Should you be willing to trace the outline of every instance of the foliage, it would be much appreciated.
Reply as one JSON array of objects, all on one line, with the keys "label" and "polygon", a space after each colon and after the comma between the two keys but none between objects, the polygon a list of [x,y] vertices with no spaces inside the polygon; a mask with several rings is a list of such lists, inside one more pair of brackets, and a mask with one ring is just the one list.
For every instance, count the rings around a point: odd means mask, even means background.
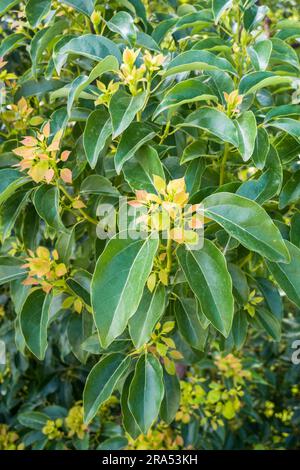
[{"label": "foliage", "polygon": [[7,364],[1,367],[0,448],[66,449],[157,448],[299,448],[297,370],[286,356],[292,352],[289,336],[300,334],[296,318],[300,307],[300,207],[299,174],[300,131],[299,22],[292,0],[286,13],[271,5],[271,10],[255,0],[149,1],[0,1],[2,40],[0,47],[1,112],[0,161],[0,276],[1,284],[0,337],[7,347]]}]

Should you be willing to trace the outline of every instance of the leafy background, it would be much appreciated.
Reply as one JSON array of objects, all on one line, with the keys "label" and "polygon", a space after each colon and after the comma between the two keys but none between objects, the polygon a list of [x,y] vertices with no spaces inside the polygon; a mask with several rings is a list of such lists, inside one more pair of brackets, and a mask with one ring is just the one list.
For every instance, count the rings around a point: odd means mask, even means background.
[{"label": "leafy background", "polygon": [[[0,449],[244,449],[283,449],[299,447],[299,366],[292,364],[293,342],[299,335],[300,279],[299,156],[300,122],[299,48],[300,26],[297,1],[110,1],[0,1],[2,43],[0,47],[1,112],[0,201],[1,206],[0,311],[0,339],[6,343],[7,362],[0,366]],[[185,250],[186,239],[171,232],[167,246],[150,240],[136,242],[115,240],[107,244],[95,235],[98,202],[116,203],[120,194],[141,199],[141,190],[183,204],[205,202],[205,246],[198,253]],[[117,292],[117,306],[111,301]]]}]

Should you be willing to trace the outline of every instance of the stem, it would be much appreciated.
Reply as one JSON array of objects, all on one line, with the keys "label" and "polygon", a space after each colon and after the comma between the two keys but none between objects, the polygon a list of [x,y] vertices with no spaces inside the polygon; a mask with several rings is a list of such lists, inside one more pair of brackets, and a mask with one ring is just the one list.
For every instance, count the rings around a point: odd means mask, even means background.
[{"label": "stem", "polygon": [[[98,221],[87,214],[84,210],[79,208],[80,209],[77,209],[83,217],[84,218],[91,223],[95,225],[98,225]],[[63,193],[69,200],[69,201],[73,203],[74,200],[73,199],[62,185],[58,185],[59,188]]]},{"label": "stem", "polygon": [[169,274],[171,272],[172,266],[172,240],[169,236],[166,248],[167,257],[167,261],[166,272]]},{"label": "stem", "polygon": [[224,153],[221,164],[220,173],[219,185],[221,186],[224,182],[225,172],[226,163],[228,158],[229,152],[229,144],[227,143],[225,143],[224,149]]}]

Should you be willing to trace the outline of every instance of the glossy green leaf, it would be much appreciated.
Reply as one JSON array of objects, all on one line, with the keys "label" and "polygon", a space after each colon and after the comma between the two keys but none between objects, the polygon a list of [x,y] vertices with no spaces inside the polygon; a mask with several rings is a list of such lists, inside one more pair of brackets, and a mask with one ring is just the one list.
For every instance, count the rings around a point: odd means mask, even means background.
[{"label": "glossy green leaf", "polygon": [[120,353],[111,353],[100,360],[91,370],[87,378],[83,394],[84,420],[87,424],[95,417],[101,404],[109,398],[114,390],[118,382],[128,369],[131,361],[130,357]]},{"label": "glossy green leaf", "polygon": [[122,418],[123,425],[126,431],[132,438],[132,439],[136,439],[141,433],[141,431],[136,422],[129,408],[128,403],[129,391],[132,380],[134,373],[129,374],[124,383],[122,390],[121,400]]},{"label": "glossy green leaf", "polygon": [[33,28],[37,27],[45,16],[49,13],[51,6],[51,0],[29,0],[26,4],[25,10],[28,21]]},{"label": "glossy green leaf", "polygon": [[265,71],[268,66],[272,51],[272,42],[269,40],[263,40],[258,42],[252,46],[248,47],[247,51],[250,57],[252,64],[256,71]]},{"label": "glossy green leaf", "polygon": [[24,337],[26,345],[31,352],[40,360],[44,359],[46,351],[48,345],[47,340],[47,331],[49,320],[49,311],[52,294],[45,294],[40,288],[31,292],[23,305],[20,315],[20,322],[22,333]]},{"label": "glossy green leaf", "polygon": [[222,140],[230,143],[237,147],[239,146],[239,139],[237,130],[232,120],[227,117],[224,113],[218,110],[213,108],[204,107],[200,109],[195,111],[188,116],[183,125],[184,126],[194,127],[208,131]]},{"label": "glossy green leaf", "polygon": [[36,210],[42,219],[51,227],[58,231],[65,230],[63,223],[60,217],[59,208],[59,191],[57,187],[45,184],[43,184],[35,191],[34,195],[33,200]]},{"label": "glossy green leaf", "polygon": [[275,280],[286,294],[289,299],[293,302],[300,308],[300,249],[288,241],[285,242],[289,253],[291,262],[287,263],[275,263],[267,261],[267,266]]},{"label": "glossy green leaf", "polygon": [[226,10],[232,7],[232,0],[212,0],[212,7],[215,20],[215,21],[217,24],[220,18]]},{"label": "glossy green leaf", "polygon": [[262,204],[278,194],[281,189],[283,178],[283,174],[282,165],[277,152],[274,147],[270,147],[267,157],[265,171],[256,179],[251,179],[242,184],[236,193],[253,200],[260,204]]},{"label": "glossy green leaf", "polygon": [[165,177],[163,167],[157,152],[153,147],[147,146],[142,146],[130,160],[125,163],[122,169],[125,179],[133,190],[145,190],[151,193],[155,193],[156,191],[153,182],[153,175],[160,176],[163,180]]},{"label": "glossy green leaf", "polygon": [[177,108],[177,107],[187,103],[191,103],[201,101],[217,101],[217,98],[212,91],[209,86],[203,83],[203,79],[199,78],[192,78],[179,83],[178,83],[167,92],[155,111],[153,118],[154,119],[161,113],[166,110],[172,110]]},{"label": "glossy green leaf", "polygon": [[116,188],[112,184],[108,179],[103,176],[99,175],[91,175],[84,179],[81,185],[80,189],[80,193],[84,195],[102,195],[106,196],[119,197],[120,194]]},{"label": "glossy green leaf", "polygon": [[8,168],[6,169],[0,169],[0,206],[19,188],[26,184],[26,183],[30,181],[30,178],[21,173],[15,169]]},{"label": "glossy green leaf", "polygon": [[20,33],[13,33],[8,36],[1,41],[0,50],[0,57],[4,58],[3,57],[11,52],[17,48],[22,44],[24,44],[24,41],[26,37],[24,34]]},{"label": "glossy green leaf", "polygon": [[166,77],[183,72],[194,71],[215,70],[219,70],[235,74],[236,72],[230,62],[226,59],[221,58],[208,51],[194,50],[183,52],[173,59],[168,65],[166,71],[164,75]]},{"label": "glossy green leaf", "polygon": [[178,326],[179,330],[183,337],[190,346],[201,351],[204,351],[207,339],[208,334],[208,330],[203,328],[199,317],[198,310],[198,304],[196,300],[191,298],[180,298],[175,304],[175,311],[176,319]]},{"label": "glossy green leaf", "polygon": [[117,46],[108,38],[91,34],[86,34],[71,39],[60,48],[53,53],[53,58],[58,75],[68,58],[69,54],[85,57],[94,60],[101,60],[108,56],[114,56],[120,64],[121,60],[121,54]]},{"label": "glossy green leaf", "polygon": [[252,159],[256,167],[261,171],[264,167],[266,162],[267,156],[269,152],[270,146],[269,136],[266,130],[262,127],[261,127],[257,129],[257,133],[255,143],[254,150],[252,155]]},{"label": "glossy green leaf", "polygon": [[49,46],[52,42],[53,39],[63,32],[64,29],[68,26],[68,22],[65,20],[59,20],[52,25],[46,28],[39,30],[34,37],[31,43],[30,48],[30,55],[32,62],[33,72],[36,76],[38,64],[41,59],[44,52]]},{"label": "glossy green leaf", "polygon": [[180,405],[180,396],[181,398],[180,383],[177,374],[171,375],[164,370],[163,379],[165,392],[163,400],[161,404],[160,412],[160,416],[163,421],[169,425],[175,418],[175,417]]},{"label": "glossy green leaf", "polygon": [[15,257],[7,256],[0,256],[0,285],[7,283],[16,279],[24,278],[27,271],[23,266],[24,264],[24,260],[19,259]]},{"label": "glossy green leaf", "polygon": [[112,124],[113,128],[113,138],[117,137],[125,131],[129,126],[135,117],[138,112],[141,111],[144,105],[146,97],[146,92],[142,92],[134,96],[130,95],[121,87],[112,97],[110,102],[109,109]]},{"label": "glossy green leaf", "polygon": [[300,173],[299,171],[292,175],[288,180],[284,186],[280,195],[279,200],[279,209],[282,209],[289,205],[298,203],[300,199]]},{"label": "glossy green leaf", "polygon": [[259,90],[266,87],[284,84],[288,84],[292,82],[293,78],[292,77],[276,75],[274,73],[266,71],[256,72],[250,73],[246,75],[241,79],[239,87],[239,93],[244,95],[247,94],[255,93]]},{"label": "glossy green leaf", "polygon": [[140,357],[136,365],[134,376],[130,385],[128,403],[129,408],[137,424],[143,433],[147,433],[149,429],[158,416],[164,394],[163,375],[162,367],[157,359],[152,354],[147,354]]},{"label": "glossy green leaf", "polygon": [[280,118],[282,119],[277,119],[268,123],[268,126],[273,127],[277,129],[279,129],[287,133],[293,137],[298,139],[299,141],[300,137],[300,121],[296,120],[297,119],[285,118]]},{"label": "glossy green leaf", "polygon": [[140,348],[143,344],[147,343],[151,336],[153,329],[162,316],[165,309],[165,289],[163,285],[158,284],[152,294],[147,287],[145,289],[136,313],[131,318],[129,321],[129,331],[134,345],[136,349]]},{"label": "glossy green leaf", "polygon": [[256,252],[273,261],[289,262],[289,255],[286,247],[278,229],[264,209],[255,202],[243,197],[233,194],[224,192],[220,192],[207,197],[203,202],[205,215],[221,225],[229,234],[238,240],[247,248]]},{"label": "glossy green leaf", "polygon": [[234,122],[236,126],[238,134],[239,144],[238,148],[244,161],[248,161],[251,157],[254,151],[256,138],[257,134],[257,129],[256,120],[254,115],[252,111],[247,111],[237,118]]},{"label": "glossy green leaf", "polygon": [[187,250],[184,246],[180,246],[177,251],[178,260],[188,282],[192,290],[200,302],[201,308],[205,316],[211,321],[212,325],[226,337],[228,336],[232,324],[234,308],[234,302],[232,292],[232,282],[229,274],[224,256],[213,243],[208,240],[204,240],[204,247],[197,251],[193,250]]},{"label": "glossy green leaf", "polygon": [[90,17],[93,12],[94,8],[95,0],[83,0],[85,1],[79,0],[61,0],[61,2],[67,5],[72,7],[76,10],[81,13],[83,13],[89,17]]},{"label": "glossy green leaf", "polygon": [[87,120],[83,136],[83,144],[87,159],[92,169],[96,166],[98,159],[99,155],[104,148],[107,140],[112,132],[112,125],[107,112],[100,108],[92,112]]},{"label": "glossy green leaf", "polygon": [[[133,240],[127,235],[127,239],[115,238],[110,240],[98,260],[96,266],[91,286],[92,302],[95,322],[97,326],[101,343],[103,347],[107,347],[111,342],[123,332],[127,325],[129,320],[135,314],[141,299],[146,281],[151,271],[154,257],[158,247],[158,239],[151,238]],[[114,276],[118,272],[118,277]]]},{"label": "glossy green leaf", "polygon": [[295,213],[291,219],[290,235],[290,239],[293,244],[299,248],[300,248],[300,215],[297,211],[297,213]]},{"label": "glossy green leaf", "polygon": [[80,96],[80,95],[86,87],[103,74],[109,72],[117,72],[119,68],[118,62],[116,58],[112,56],[108,56],[100,61],[92,70],[88,76],[81,75],[75,79],[71,84],[69,91],[67,106],[68,115],[70,116],[72,107],[74,103]]},{"label": "glossy green leaf", "polygon": [[115,155],[115,167],[118,174],[120,173],[125,162],[129,160],[137,151],[141,147],[147,142],[151,140],[155,135],[155,133],[151,127],[147,124],[142,123],[138,122],[134,122],[126,129],[122,135],[121,139],[117,148],[117,151]]},{"label": "glossy green leaf", "polygon": [[132,16],[128,13],[124,11],[118,11],[107,23],[107,27],[112,31],[121,35],[123,38],[125,40],[132,44],[136,41],[136,28]]}]

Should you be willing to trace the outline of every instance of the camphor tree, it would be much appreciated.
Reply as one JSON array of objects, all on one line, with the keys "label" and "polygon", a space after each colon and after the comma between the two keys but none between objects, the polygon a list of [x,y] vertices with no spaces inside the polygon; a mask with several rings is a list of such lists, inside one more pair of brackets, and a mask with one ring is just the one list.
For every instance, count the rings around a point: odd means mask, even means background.
[{"label": "camphor tree", "polygon": [[[3,38],[0,48],[0,78],[6,91],[2,108],[0,172],[1,236],[0,281],[9,287],[15,311],[15,339],[18,351],[44,361],[51,329],[67,315],[66,337],[76,358],[89,369],[83,394],[85,426],[91,422],[114,391],[120,394],[124,430],[134,439],[148,431],[157,419],[171,424],[180,406],[179,377],[213,349],[231,351],[242,349],[249,331],[265,330],[274,341],[279,341],[284,312],[279,307],[281,294],[290,308],[300,307],[300,172],[299,168],[300,128],[299,22],[288,18],[276,23],[265,21],[269,9],[256,0],[142,1],[71,1],[29,0],[25,2],[0,0]],[[126,197],[125,208],[131,211],[130,225],[141,224],[143,237],[121,230],[120,213]],[[100,208],[109,206],[116,217],[116,232],[109,240],[99,236],[99,230],[109,229],[108,220]],[[223,416],[231,416],[236,396],[230,397]]]}]

